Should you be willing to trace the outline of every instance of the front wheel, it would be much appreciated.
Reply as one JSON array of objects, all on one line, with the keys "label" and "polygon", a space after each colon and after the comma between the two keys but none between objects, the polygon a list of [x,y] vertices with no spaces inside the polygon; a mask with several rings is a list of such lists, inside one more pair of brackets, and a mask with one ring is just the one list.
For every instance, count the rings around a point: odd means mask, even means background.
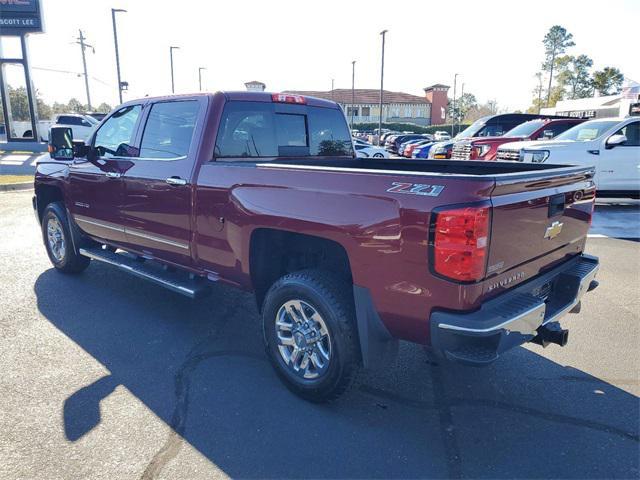
[{"label": "front wheel", "polygon": [[43,213],[42,222],[42,230],[43,238],[48,256],[54,267],[59,271],[66,273],[79,273],[86,269],[90,262],[90,259],[77,253],[74,248],[66,212],[61,203],[56,202],[47,205]]},{"label": "front wheel", "polygon": [[350,386],[354,379],[359,366],[357,335],[353,303],[349,287],[344,281],[328,273],[316,270],[307,270],[286,275],[276,282],[266,295],[263,307],[263,328],[266,350],[272,364],[281,379],[289,389],[306,400],[317,402],[324,402],[336,399]]},{"label": "front wheel", "polygon": [[375,158],[384,158],[384,155],[380,153],[377,153],[372,156]]}]

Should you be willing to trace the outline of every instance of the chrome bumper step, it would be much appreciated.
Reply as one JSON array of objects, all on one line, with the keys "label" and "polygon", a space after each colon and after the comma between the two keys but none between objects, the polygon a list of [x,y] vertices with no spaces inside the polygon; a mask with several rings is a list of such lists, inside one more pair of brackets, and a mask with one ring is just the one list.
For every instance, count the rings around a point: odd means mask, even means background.
[{"label": "chrome bumper step", "polygon": [[80,248],[79,253],[94,260],[109,264],[115,266],[124,271],[186,296],[193,299],[203,296],[210,292],[210,285],[208,280],[204,279],[190,279],[188,273],[172,270],[167,270],[159,263],[152,260],[142,262],[136,257],[125,252],[121,253],[114,252],[97,247],[95,248]]}]

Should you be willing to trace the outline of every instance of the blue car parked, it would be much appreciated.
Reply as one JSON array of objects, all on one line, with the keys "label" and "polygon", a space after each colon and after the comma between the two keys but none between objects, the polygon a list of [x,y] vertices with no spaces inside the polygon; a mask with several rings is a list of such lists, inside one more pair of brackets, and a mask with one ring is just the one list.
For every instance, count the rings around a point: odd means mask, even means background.
[{"label": "blue car parked", "polygon": [[416,148],[412,153],[412,158],[428,158],[429,151],[432,146],[438,142],[432,142],[425,145]]}]

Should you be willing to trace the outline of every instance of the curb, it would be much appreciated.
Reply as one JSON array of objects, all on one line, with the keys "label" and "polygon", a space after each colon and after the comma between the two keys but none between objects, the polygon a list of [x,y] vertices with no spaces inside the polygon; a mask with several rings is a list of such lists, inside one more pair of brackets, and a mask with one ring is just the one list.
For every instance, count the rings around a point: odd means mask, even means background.
[{"label": "curb", "polygon": [[12,191],[29,190],[34,188],[34,186],[33,182],[25,182],[21,183],[7,184],[0,185],[0,192],[7,191]]}]

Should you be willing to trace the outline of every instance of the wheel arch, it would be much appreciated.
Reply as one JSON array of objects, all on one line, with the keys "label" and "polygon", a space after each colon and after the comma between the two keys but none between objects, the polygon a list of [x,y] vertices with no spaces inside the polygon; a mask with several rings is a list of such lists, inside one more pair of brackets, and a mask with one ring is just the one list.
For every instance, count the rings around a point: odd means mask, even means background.
[{"label": "wheel arch", "polygon": [[36,207],[37,216],[40,222],[42,222],[42,217],[46,206],[53,202],[64,202],[64,195],[60,186],[40,183],[42,184],[36,184],[35,189],[36,203],[35,207]]},{"label": "wheel arch", "polygon": [[288,273],[305,269],[315,268],[332,272],[352,285],[353,281],[352,272],[347,252],[343,245],[334,240],[319,236],[305,234],[279,229],[261,227],[253,230],[250,237],[249,254],[249,271],[259,310],[261,310],[265,294],[273,283],[279,278]]}]

